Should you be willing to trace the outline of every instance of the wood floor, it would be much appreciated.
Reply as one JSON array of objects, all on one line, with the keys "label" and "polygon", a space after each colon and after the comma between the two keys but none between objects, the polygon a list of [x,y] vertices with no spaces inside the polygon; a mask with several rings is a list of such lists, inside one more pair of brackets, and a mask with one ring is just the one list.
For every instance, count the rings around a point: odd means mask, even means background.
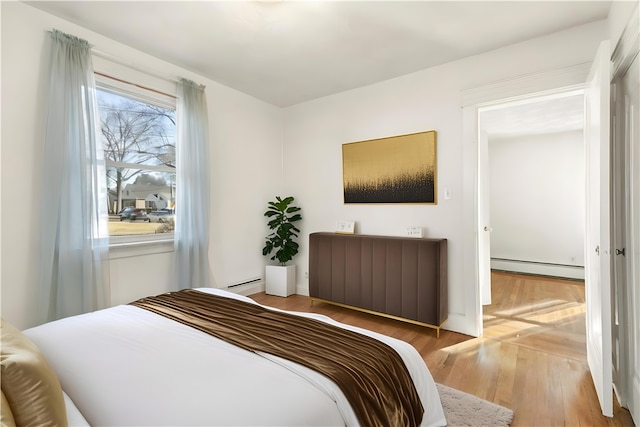
[{"label": "wood floor", "polygon": [[492,272],[492,305],[484,307],[484,337],[478,338],[442,330],[438,340],[434,330],[323,303],[315,303],[310,307],[308,297],[297,295],[284,298],[259,293],[250,296],[260,303],[288,310],[322,313],[342,322],[376,331],[411,343],[423,357],[436,382],[464,391],[514,410],[513,427],[522,426],[634,426],[633,421],[628,411],[614,402],[614,418],[602,416],[593,384],[586,361],[584,287],[583,282],[497,272]]}]

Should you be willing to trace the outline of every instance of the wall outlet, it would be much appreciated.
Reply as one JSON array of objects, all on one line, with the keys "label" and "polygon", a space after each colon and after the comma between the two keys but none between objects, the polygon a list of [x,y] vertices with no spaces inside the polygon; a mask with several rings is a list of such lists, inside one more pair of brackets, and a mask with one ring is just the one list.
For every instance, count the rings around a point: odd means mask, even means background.
[{"label": "wall outlet", "polygon": [[406,236],[410,237],[421,238],[423,237],[423,231],[422,227],[413,226],[409,226],[407,227],[406,228],[406,233],[405,231]]}]

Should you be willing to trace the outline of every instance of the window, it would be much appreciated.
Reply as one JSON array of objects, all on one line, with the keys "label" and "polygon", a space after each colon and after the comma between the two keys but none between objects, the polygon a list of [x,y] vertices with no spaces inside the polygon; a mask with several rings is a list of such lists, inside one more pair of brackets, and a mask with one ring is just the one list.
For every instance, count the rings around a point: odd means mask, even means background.
[{"label": "window", "polygon": [[[109,213],[109,233],[113,241],[149,240],[150,235],[172,236],[175,217],[176,172],[175,164],[176,126],[175,100],[167,96],[150,96],[120,89],[97,79],[97,95],[100,120],[100,140],[105,158]],[[130,236],[123,240],[120,236]]]}]

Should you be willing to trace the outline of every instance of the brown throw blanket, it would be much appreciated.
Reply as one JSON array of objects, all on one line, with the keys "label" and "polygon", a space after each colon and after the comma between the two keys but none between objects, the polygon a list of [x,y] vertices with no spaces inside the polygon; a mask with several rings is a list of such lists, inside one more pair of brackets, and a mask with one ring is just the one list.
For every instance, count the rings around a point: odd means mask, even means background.
[{"label": "brown throw blanket", "polygon": [[333,380],[347,397],[361,425],[366,426],[415,426],[420,424],[423,414],[423,408],[406,366],[395,350],[376,339],[316,320],[264,308],[258,305],[189,289],[141,299],[130,304],[180,322],[248,350],[269,353],[313,369]]}]

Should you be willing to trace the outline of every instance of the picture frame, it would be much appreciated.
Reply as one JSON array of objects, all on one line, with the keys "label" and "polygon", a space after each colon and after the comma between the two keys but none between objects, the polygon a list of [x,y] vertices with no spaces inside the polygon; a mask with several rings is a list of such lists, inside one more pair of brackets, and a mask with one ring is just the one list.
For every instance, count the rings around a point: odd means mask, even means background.
[{"label": "picture frame", "polygon": [[342,144],[343,166],[343,195],[345,204],[357,203],[390,204],[400,203],[437,204],[437,150],[437,134],[435,130],[350,143]]},{"label": "picture frame", "polygon": [[353,221],[337,221],[336,226],[335,233],[340,234],[354,234],[355,232],[355,222]]}]

